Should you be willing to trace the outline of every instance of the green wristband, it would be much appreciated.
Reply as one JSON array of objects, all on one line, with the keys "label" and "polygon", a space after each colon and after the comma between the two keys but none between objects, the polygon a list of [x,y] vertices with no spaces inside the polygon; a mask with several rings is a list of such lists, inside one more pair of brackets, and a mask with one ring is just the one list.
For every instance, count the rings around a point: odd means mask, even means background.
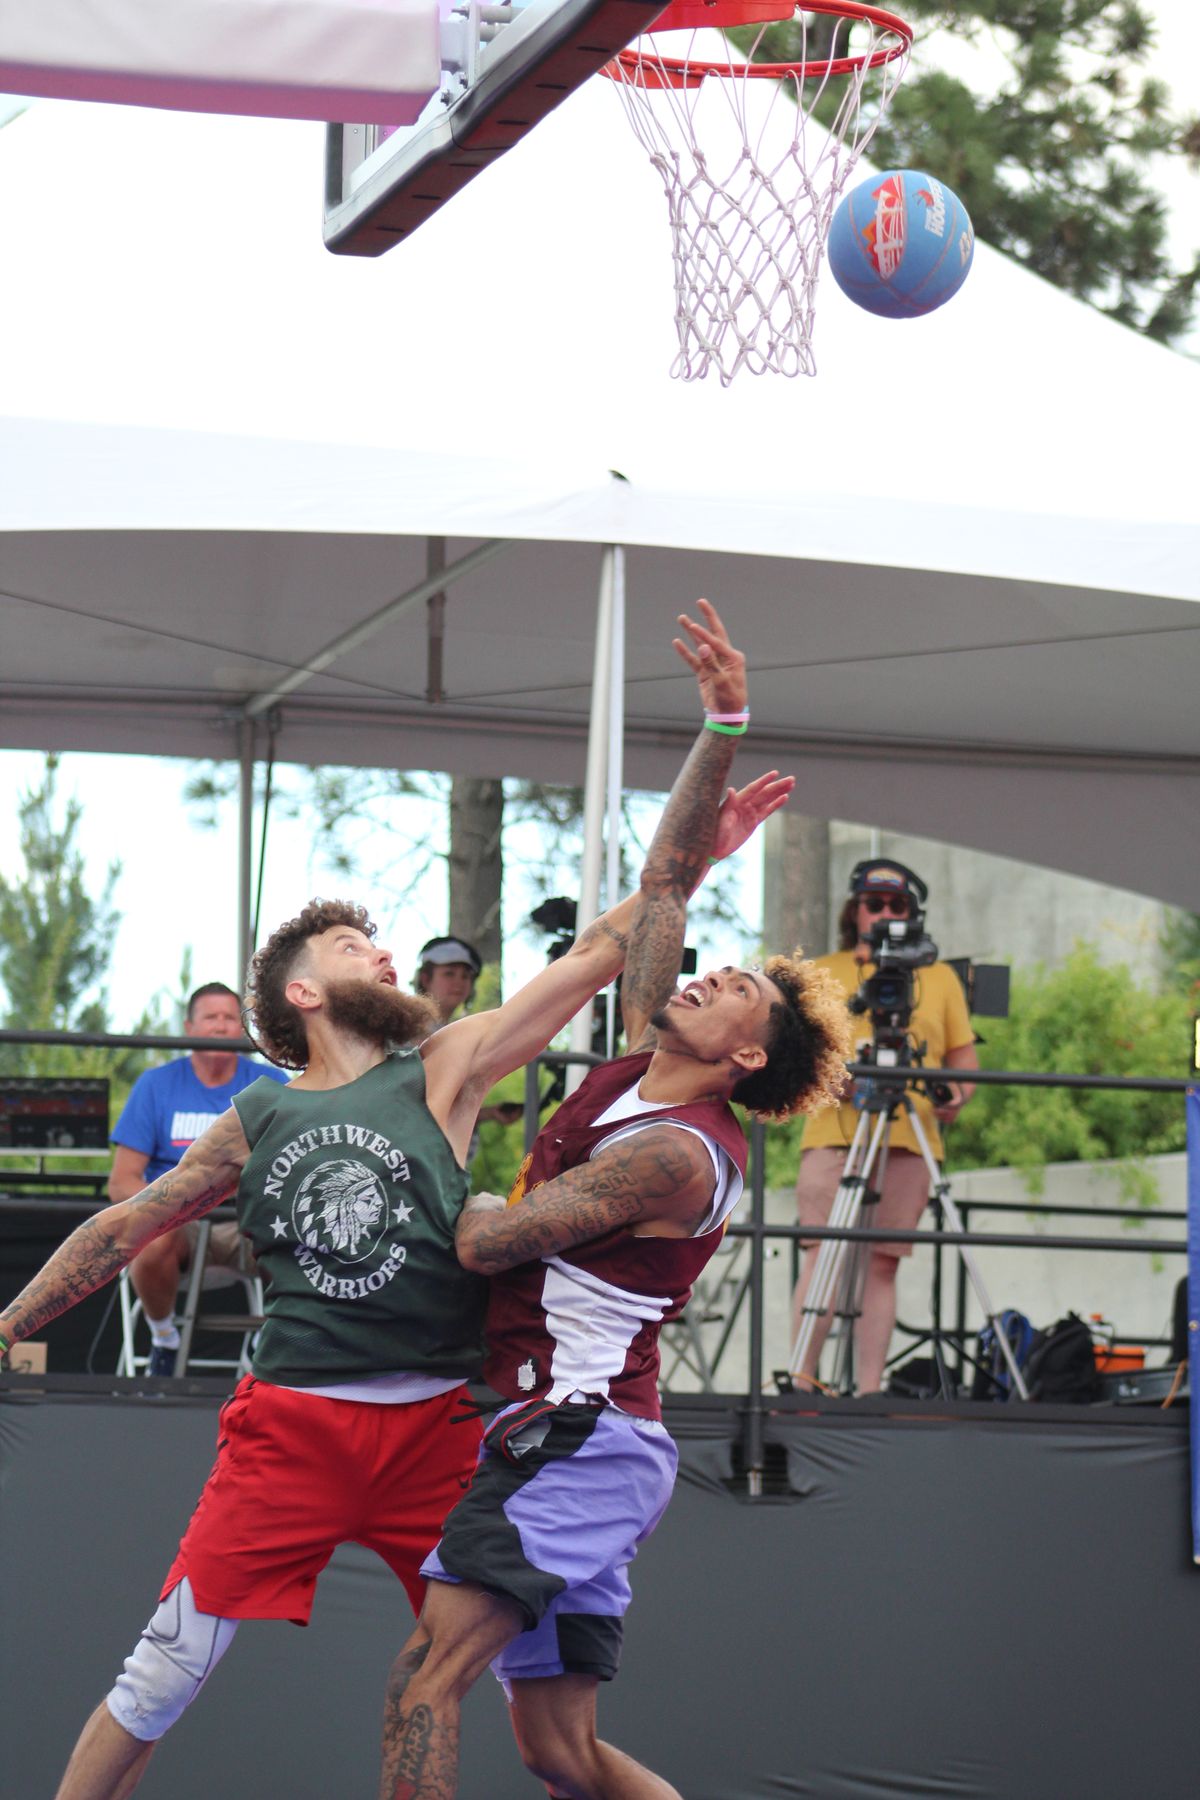
[{"label": "green wristband", "polygon": [[11,1342],[0,1332],[0,1358],[9,1353],[13,1347]]},{"label": "green wristband", "polygon": [[748,724],[734,726],[722,724],[706,718],[704,722],[705,728],[724,735],[744,735],[748,729]]}]

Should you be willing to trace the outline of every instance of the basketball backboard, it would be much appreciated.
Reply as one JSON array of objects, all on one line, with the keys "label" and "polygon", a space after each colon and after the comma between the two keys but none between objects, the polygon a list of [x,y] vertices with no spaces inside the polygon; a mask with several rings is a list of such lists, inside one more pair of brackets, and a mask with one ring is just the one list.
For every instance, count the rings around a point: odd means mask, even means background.
[{"label": "basketball backboard", "polygon": [[632,40],[662,11],[664,0],[529,0],[529,4],[484,5],[478,0],[444,0],[441,27],[442,86],[413,126],[397,127],[334,123],[327,132],[324,232],[326,247],[338,254],[378,256],[405,237]]},{"label": "basketball backboard", "polygon": [[254,116],[327,120],[331,115],[413,122],[439,82],[438,0],[187,0],[164,6],[161,0],[37,0],[0,0],[0,89],[3,93]]}]

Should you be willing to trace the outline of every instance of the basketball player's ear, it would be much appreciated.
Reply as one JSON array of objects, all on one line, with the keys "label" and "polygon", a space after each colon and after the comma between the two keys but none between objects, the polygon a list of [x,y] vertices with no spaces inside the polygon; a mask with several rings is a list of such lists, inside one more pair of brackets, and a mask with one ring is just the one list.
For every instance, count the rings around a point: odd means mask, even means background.
[{"label": "basketball player's ear", "polygon": [[283,991],[287,1002],[302,1011],[312,1010],[320,1004],[320,994],[310,978],[298,974],[288,981]]},{"label": "basketball player's ear", "polygon": [[753,1073],[764,1067],[768,1059],[768,1051],[760,1044],[747,1044],[732,1052],[731,1060],[744,1076]]}]

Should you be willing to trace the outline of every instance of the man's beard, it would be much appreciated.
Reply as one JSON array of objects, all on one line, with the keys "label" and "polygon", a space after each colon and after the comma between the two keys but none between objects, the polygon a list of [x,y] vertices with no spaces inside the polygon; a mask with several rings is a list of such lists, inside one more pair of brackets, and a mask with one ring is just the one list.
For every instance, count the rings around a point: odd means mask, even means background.
[{"label": "man's beard", "polygon": [[384,983],[345,979],[326,983],[324,989],[324,1016],[331,1025],[354,1036],[379,1045],[403,1045],[423,1040],[438,1026],[438,1013],[424,997],[407,993]]}]

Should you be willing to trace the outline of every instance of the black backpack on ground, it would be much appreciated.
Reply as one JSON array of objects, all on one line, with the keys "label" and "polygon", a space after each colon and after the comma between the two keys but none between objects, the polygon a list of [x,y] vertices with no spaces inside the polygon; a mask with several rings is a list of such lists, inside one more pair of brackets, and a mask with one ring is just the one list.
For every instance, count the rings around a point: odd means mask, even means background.
[{"label": "black backpack on ground", "polygon": [[1049,1403],[1090,1404],[1098,1398],[1099,1382],[1091,1329],[1077,1314],[1071,1313],[1052,1326],[1036,1333],[1022,1372],[1031,1399]]}]

